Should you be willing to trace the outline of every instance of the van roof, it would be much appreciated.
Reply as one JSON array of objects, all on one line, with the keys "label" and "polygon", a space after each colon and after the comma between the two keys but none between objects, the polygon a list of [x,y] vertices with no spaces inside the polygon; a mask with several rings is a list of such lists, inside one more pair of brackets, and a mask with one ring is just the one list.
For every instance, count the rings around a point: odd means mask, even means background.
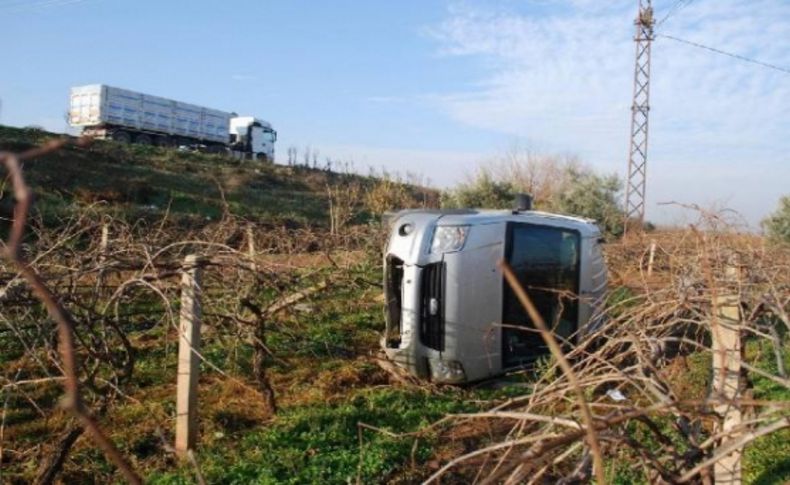
[{"label": "van roof", "polygon": [[594,220],[585,218],[563,215],[531,210],[525,211],[503,210],[469,209],[448,209],[444,210],[430,209],[420,209],[416,210],[405,210],[397,212],[394,216],[393,221],[407,215],[415,215],[419,214],[430,217],[432,214],[440,225],[472,225],[485,224],[506,221],[521,222],[570,228],[579,231],[583,237],[589,237],[600,236],[600,230]]}]

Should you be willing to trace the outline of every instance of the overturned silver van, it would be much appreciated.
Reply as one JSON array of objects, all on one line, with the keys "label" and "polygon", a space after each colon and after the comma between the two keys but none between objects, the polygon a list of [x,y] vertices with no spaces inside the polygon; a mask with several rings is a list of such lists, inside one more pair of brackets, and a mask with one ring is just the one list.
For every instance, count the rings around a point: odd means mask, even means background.
[{"label": "overturned silver van", "polygon": [[399,212],[389,217],[390,235],[384,258],[385,271],[386,327],[381,344],[388,358],[418,377],[441,383],[463,383],[484,379],[528,365],[547,352],[543,341],[503,277],[497,263],[503,259],[511,266],[546,322],[562,340],[569,342],[590,327],[595,308],[601,303],[606,287],[606,269],[602,254],[600,229],[591,220],[531,211],[528,204],[519,210],[507,211],[481,210],[408,210]]}]

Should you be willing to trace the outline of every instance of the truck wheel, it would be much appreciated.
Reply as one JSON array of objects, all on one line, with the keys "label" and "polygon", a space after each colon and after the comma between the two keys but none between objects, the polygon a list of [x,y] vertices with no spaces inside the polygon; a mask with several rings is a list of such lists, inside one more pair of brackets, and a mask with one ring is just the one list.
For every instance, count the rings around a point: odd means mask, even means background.
[{"label": "truck wheel", "polygon": [[152,137],[146,134],[141,134],[136,137],[135,143],[142,145],[152,145],[153,143]]},{"label": "truck wheel", "polygon": [[259,161],[264,163],[268,163],[269,161],[267,155],[264,153],[258,153],[255,155],[255,159]]},{"label": "truck wheel", "polygon": [[156,146],[163,147],[165,148],[174,146],[174,144],[170,138],[165,136],[159,136],[154,139],[154,143]]},{"label": "truck wheel", "polygon": [[126,144],[131,143],[131,136],[127,131],[119,130],[112,133],[112,139],[119,143]]}]

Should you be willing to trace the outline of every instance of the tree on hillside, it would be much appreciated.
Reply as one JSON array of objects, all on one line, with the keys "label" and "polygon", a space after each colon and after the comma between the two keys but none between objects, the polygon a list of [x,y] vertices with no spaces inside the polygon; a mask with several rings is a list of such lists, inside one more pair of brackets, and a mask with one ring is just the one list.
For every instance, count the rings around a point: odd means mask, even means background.
[{"label": "tree on hillside", "polygon": [[441,197],[441,206],[447,208],[481,208],[500,209],[513,208],[514,194],[518,192],[513,185],[508,182],[495,180],[487,170],[480,170],[474,178],[463,183],[451,190],[444,192]]},{"label": "tree on hillside", "polygon": [[622,233],[622,209],[619,205],[621,182],[615,174],[603,175],[571,156],[542,155],[516,146],[479,169],[475,175],[455,188],[445,192],[442,197],[442,207],[512,208],[516,193],[527,193],[533,196],[535,209],[595,219],[605,232],[616,235]]},{"label": "tree on hillside", "polygon": [[554,196],[566,188],[573,179],[573,174],[585,171],[579,159],[571,155],[541,154],[515,143],[508,150],[494,158],[486,164],[487,169],[495,180],[510,182],[518,192],[531,194],[536,207],[541,208],[546,208]]},{"label": "tree on hillside", "polygon": [[771,240],[782,242],[790,243],[790,196],[784,196],[780,198],[779,206],[776,211],[764,220],[762,222],[763,227]]},{"label": "tree on hillside", "polygon": [[623,219],[622,210],[619,204],[619,195],[622,183],[616,175],[599,175],[590,169],[580,170],[569,168],[567,175],[569,180],[561,189],[552,196],[549,206],[551,211],[564,214],[581,216],[596,220],[603,231],[615,235],[620,235],[622,231]]}]

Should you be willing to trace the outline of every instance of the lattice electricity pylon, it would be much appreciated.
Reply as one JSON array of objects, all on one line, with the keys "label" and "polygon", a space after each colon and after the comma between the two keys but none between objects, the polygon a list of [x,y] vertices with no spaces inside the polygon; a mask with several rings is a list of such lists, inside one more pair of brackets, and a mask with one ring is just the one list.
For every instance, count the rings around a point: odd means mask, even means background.
[{"label": "lattice electricity pylon", "polygon": [[655,21],[653,15],[651,0],[639,0],[639,10],[635,21],[636,29],[635,41],[636,47],[630,145],[625,207],[625,231],[627,231],[630,223],[638,222],[640,229],[644,221],[648,136],[649,92],[651,45],[654,35],[653,29]]}]

